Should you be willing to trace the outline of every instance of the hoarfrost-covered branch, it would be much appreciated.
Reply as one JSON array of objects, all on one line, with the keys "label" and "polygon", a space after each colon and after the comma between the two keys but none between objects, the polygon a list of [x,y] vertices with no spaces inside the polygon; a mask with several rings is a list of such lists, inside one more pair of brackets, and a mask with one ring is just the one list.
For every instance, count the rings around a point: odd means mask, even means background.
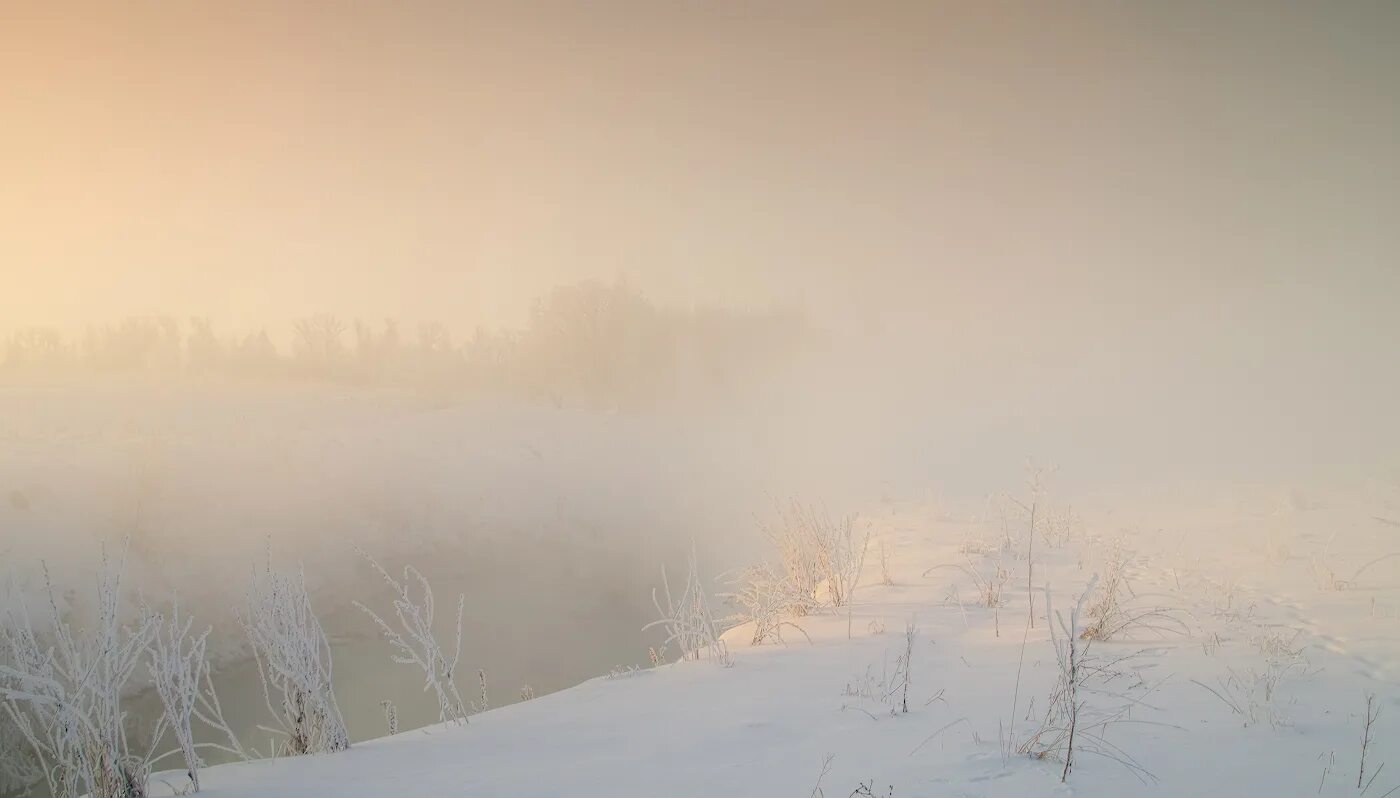
[{"label": "hoarfrost-covered branch", "polygon": [[[442,722],[466,722],[467,715],[455,682],[455,675],[460,657],[465,595],[459,595],[455,629],[455,644],[452,657],[448,658],[437,641],[433,629],[435,603],[431,588],[426,578],[412,566],[404,566],[402,579],[396,579],[368,554],[361,550],[360,554],[395,592],[394,611],[400,628],[393,627],[379,615],[358,600],[353,603],[375,622],[393,650],[393,661],[400,664],[416,665],[425,673],[424,691],[432,690],[437,700]],[[422,597],[416,600],[410,595],[410,586],[416,582]]]},{"label": "hoarfrost-covered branch", "polygon": [[[292,755],[338,751],[349,747],[348,734],[334,694],[332,679],[332,657],[329,642],[313,610],[305,585],[304,573],[278,574],[271,569],[270,554],[268,563],[255,573],[247,598],[246,614],[238,618],[249,639],[262,683],[265,701],[279,726],[267,730],[285,737],[280,751]],[[274,693],[279,697],[280,706],[274,706]]]}]

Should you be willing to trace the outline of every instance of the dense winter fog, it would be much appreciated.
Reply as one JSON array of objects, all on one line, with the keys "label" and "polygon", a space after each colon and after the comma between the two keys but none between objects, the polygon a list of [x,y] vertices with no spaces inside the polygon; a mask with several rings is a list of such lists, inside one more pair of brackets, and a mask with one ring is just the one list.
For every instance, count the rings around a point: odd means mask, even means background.
[{"label": "dense winter fog", "polygon": [[[1400,312],[1400,177],[1394,8],[1185,3],[1052,10],[1051,6],[616,3],[527,9],[516,4],[383,6],[150,4],[120,8],[7,5],[0,17],[0,497],[0,618],[49,617],[48,582],[60,617],[91,618],[99,557],[125,555],[125,609],[178,602],[203,627],[234,725],[256,736],[264,701],[237,616],[256,568],[301,569],[334,650],[341,700],[353,739],[382,735],[386,699],[409,728],[438,719],[413,670],[393,664],[360,602],[387,613],[393,595],[359,551],[393,571],[415,564],[434,584],[444,630],[459,592],[465,596],[463,667],[476,703],[480,670],[493,706],[645,662],[659,641],[651,592],[693,552],[718,593],[733,570],[771,555],[760,525],[793,496],[864,525],[897,500],[965,508],[1023,486],[1025,461],[1056,465],[1051,490],[1066,503],[1258,489],[1286,504],[1328,484],[1394,483],[1400,448]],[[149,692],[132,712],[154,725]]]},{"label": "dense winter fog", "polygon": [[18,333],[9,342],[0,393],[0,480],[8,604],[45,608],[43,562],[67,613],[90,614],[99,553],[127,550],[127,591],[156,604],[172,600],[216,630],[209,643],[246,729],[263,721],[256,677],[235,615],[259,564],[304,568],[311,595],[336,648],[344,711],[357,738],[383,733],[382,700],[393,700],[407,726],[436,719],[410,671],[391,664],[372,622],[351,601],[386,607],[393,596],[357,553],[357,547],[391,568],[415,564],[432,580],[445,607],[459,591],[467,595],[465,666],[484,671],[495,703],[514,701],[526,685],[539,694],[646,660],[658,636],[641,628],[656,616],[650,600],[665,565],[675,575],[693,545],[708,574],[721,575],[769,554],[759,525],[791,496],[823,504],[836,514],[878,515],[882,503],[913,497],[960,508],[1021,486],[1026,457],[1058,465],[1054,490],[1068,500],[1161,494],[1188,488],[1268,485],[1280,502],[1320,484],[1388,475],[1396,427],[1375,398],[1358,396],[1345,411],[1318,374],[1335,373],[1331,386],[1389,376],[1384,365],[1307,361],[1305,353],[1253,352],[1249,369],[1211,364],[1225,339],[1110,353],[1091,343],[1049,354],[1034,340],[998,348],[901,328],[839,329],[794,312],[679,311],[655,304],[627,285],[592,283],[561,288],[539,304],[527,328],[458,342],[431,325],[411,334],[322,315],[292,323],[287,345],[167,318],[139,318],[92,328],[80,337]]}]

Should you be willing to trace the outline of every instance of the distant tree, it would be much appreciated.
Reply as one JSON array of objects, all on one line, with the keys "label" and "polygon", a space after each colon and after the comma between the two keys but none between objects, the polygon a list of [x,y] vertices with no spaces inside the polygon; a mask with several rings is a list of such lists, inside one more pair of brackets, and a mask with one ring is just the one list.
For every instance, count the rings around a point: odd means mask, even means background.
[{"label": "distant tree", "polygon": [[392,319],[386,319],[383,324],[383,333],[377,333],[369,323],[356,319],[354,323],[355,348],[354,358],[359,376],[365,379],[380,381],[393,378],[394,373],[400,371],[400,362],[402,355],[397,322]]},{"label": "distant tree", "polygon": [[221,368],[225,357],[224,347],[212,331],[212,325],[208,317],[191,317],[190,322],[191,329],[185,344],[187,368],[198,371],[209,371]]},{"label": "distant tree", "polygon": [[452,351],[451,336],[444,324],[435,321],[420,323],[418,341],[420,351],[425,355],[433,357],[439,357]]},{"label": "distant tree", "polygon": [[268,376],[279,371],[281,365],[277,350],[266,330],[262,329],[246,336],[232,347],[228,363],[237,371],[247,375]]},{"label": "distant tree", "polygon": [[535,304],[528,328],[522,333],[520,354],[532,384],[550,395],[575,398],[589,404],[615,405],[619,400],[636,395],[638,388],[656,377],[666,333],[664,319],[647,299],[624,281],[607,284],[591,281],[555,289]]},{"label": "distant tree", "polygon": [[181,352],[181,338],[178,323],[169,316],[129,317],[116,324],[88,328],[84,344],[84,355],[87,362],[96,368],[121,371],[141,370],[155,367],[172,368],[179,365]]},{"label": "distant tree", "polygon": [[346,330],[345,324],[334,315],[321,313],[299,320],[295,325],[296,338],[294,345],[295,356],[303,366],[319,376],[328,376],[336,372],[345,359],[345,350],[342,337]]},{"label": "distant tree", "polygon": [[497,389],[509,388],[514,377],[511,366],[518,354],[516,337],[507,332],[494,332],[479,326],[463,347],[463,357],[469,380],[475,387],[493,387]]},{"label": "distant tree", "polygon": [[5,365],[12,367],[50,367],[66,363],[69,359],[69,349],[64,343],[62,337],[55,329],[38,327],[19,330],[11,336],[6,348]]}]

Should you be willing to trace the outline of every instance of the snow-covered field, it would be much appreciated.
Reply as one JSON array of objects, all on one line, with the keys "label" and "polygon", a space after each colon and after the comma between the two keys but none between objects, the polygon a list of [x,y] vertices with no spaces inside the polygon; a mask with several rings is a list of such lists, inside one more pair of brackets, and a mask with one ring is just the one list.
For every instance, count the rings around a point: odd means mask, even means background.
[{"label": "snow-covered field", "polygon": [[[795,619],[783,645],[750,646],[747,628],[727,632],[732,668],[705,660],[625,670],[540,698],[474,715],[465,726],[435,726],[359,744],[344,753],[219,766],[203,774],[206,794],[263,797],[322,795],[583,796],[712,795],[1081,796],[1383,796],[1400,784],[1400,556],[1374,561],[1400,548],[1400,498],[1389,485],[1318,494],[1240,489],[1224,499],[1173,493],[1160,511],[1140,496],[1136,511],[1057,507],[1034,552],[1035,628],[1027,629],[1026,530],[1004,507],[889,504],[856,519],[874,533],[853,607]],[[1063,784],[1063,750],[1037,740],[1059,672],[1050,630],[1068,624],[1077,599],[1095,577],[1100,589],[1121,562],[1123,627],[1106,640],[1077,639],[1076,654],[1086,669],[1077,701],[1080,722],[1073,766]],[[1002,607],[981,607],[974,573],[995,579],[998,566],[1006,572]],[[1357,787],[1367,693],[1378,711],[1361,788]],[[902,663],[909,624],[915,627],[905,713]],[[1095,597],[1089,595],[1078,628],[1093,625]]]}]

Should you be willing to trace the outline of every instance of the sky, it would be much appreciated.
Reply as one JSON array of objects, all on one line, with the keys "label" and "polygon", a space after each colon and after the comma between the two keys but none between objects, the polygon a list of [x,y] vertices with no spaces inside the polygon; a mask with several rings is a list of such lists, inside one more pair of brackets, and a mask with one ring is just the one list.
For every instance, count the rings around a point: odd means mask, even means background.
[{"label": "sky", "polygon": [[1392,3],[1052,3],[604,2],[600,3],[246,2],[0,3],[0,329],[41,323],[70,328],[133,314],[209,315],[218,327],[245,330],[323,311],[364,318],[441,319],[457,330],[521,323],[534,297],[560,282],[624,277],[662,303],[800,307],[835,324],[1079,351],[1105,335],[1147,346],[1196,339],[1204,356],[1220,341],[1250,353],[1257,338],[1321,353],[1384,358],[1398,330],[1400,181],[1400,7]]}]

